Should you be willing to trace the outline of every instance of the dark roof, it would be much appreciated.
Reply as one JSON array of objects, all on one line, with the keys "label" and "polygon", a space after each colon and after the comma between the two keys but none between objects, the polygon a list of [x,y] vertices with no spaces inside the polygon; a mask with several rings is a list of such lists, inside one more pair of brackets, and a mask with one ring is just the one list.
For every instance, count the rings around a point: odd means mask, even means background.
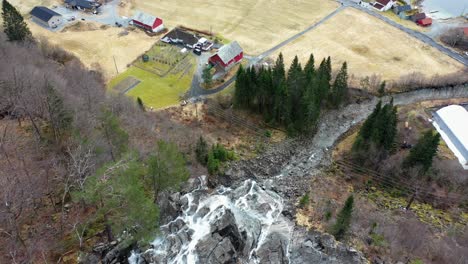
[{"label": "dark roof", "polygon": [[33,16],[43,21],[47,22],[54,16],[61,16],[60,14],[46,7],[42,6],[37,6],[33,8],[33,10],[29,13]]},{"label": "dark roof", "polygon": [[419,13],[412,15],[411,18],[416,21],[419,20],[426,18],[426,14],[424,13]]},{"label": "dark roof", "polygon": [[411,10],[411,6],[409,5],[399,5],[401,6],[396,6],[395,8],[398,12],[402,12]]},{"label": "dark roof", "polygon": [[384,6],[385,6],[392,0],[377,0],[376,3],[378,3]]},{"label": "dark roof", "polygon": [[65,0],[65,4],[66,3],[72,6],[75,6],[87,9],[91,9],[96,8],[100,6],[100,4],[94,1],[88,0]]},{"label": "dark roof", "polygon": [[173,40],[179,40],[183,42],[184,44],[189,45],[196,45],[194,44],[198,43],[199,39],[195,34],[184,31],[178,28],[175,28],[164,36],[164,38],[169,38]]},{"label": "dark roof", "polygon": [[384,8],[385,6],[379,3],[374,3],[374,6],[373,4],[374,8],[376,8],[380,10]]}]

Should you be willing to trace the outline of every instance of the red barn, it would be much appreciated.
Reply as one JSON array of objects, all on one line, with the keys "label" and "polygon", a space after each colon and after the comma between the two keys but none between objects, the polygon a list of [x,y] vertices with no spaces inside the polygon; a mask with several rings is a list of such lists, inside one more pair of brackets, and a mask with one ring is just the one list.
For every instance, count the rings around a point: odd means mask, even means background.
[{"label": "red barn", "polygon": [[132,19],[133,25],[137,26],[146,30],[154,32],[158,32],[164,29],[163,20],[157,17],[141,12],[137,12],[133,18]]},{"label": "red barn", "polygon": [[425,18],[417,21],[417,24],[424,27],[429,26],[432,24],[432,19],[428,17]]},{"label": "red barn", "polygon": [[224,70],[228,69],[234,65],[236,63],[242,60],[243,58],[243,51],[239,44],[235,41],[227,45],[222,46],[216,54],[211,57],[210,57],[209,61],[212,65],[216,65],[224,69]]}]

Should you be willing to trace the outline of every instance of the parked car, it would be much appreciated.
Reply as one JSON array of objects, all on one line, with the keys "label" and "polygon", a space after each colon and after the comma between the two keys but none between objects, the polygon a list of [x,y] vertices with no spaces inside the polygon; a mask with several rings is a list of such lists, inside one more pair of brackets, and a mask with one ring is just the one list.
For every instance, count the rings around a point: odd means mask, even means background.
[{"label": "parked car", "polygon": [[201,55],[202,52],[201,49],[196,48],[196,49],[193,50],[193,53],[197,55]]}]

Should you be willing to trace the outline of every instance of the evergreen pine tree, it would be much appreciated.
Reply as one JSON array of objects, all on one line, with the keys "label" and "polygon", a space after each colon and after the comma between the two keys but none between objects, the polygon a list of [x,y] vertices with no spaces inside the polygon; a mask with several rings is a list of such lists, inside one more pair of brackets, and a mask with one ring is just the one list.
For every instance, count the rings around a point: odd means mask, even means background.
[{"label": "evergreen pine tree", "polygon": [[210,86],[211,86],[212,82],[212,78],[213,78],[211,71],[211,69],[210,67],[206,67],[203,69],[202,76],[203,80],[205,85]]},{"label": "evergreen pine tree", "polygon": [[19,11],[6,0],[3,0],[2,5],[2,11],[3,25],[4,31],[10,41],[23,41],[29,39],[31,39],[32,35],[28,27]]},{"label": "evergreen pine tree", "polygon": [[332,228],[331,232],[335,237],[338,241],[344,238],[350,226],[351,222],[352,213],[354,204],[354,199],[353,195],[350,195],[347,199],[344,206],[337,216],[336,222]]},{"label": "evergreen pine tree", "polygon": [[205,165],[207,164],[208,154],[208,144],[205,139],[201,136],[200,136],[198,141],[197,142],[195,151],[197,160],[203,165]]},{"label": "evergreen pine tree", "polygon": [[182,182],[186,181],[189,177],[189,173],[186,167],[186,162],[182,153],[180,153],[176,144],[171,142],[166,142],[161,140],[157,142],[157,146],[154,154],[149,157],[147,161],[148,165],[148,173],[151,182],[149,185],[153,187],[154,197],[155,202],[160,191],[168,189],[173,189],[177,190]]},{"label": "evergreen pine tree", "polygon": [[139,97],[137,97],[137,104],[139,108],[143,111],[146,111],[145,108],[144,104],[141,98]]},{"label": "evergreen pine tree", "polygon": [[120,127],[120,123],[117,117],[113,113],[108,110],[105,110],[102,115],[100,119],[101,123],[100,128],[109,147],[109,153],[111,157],[114,162],[123,154],[127,151],[128,145],[128,135],[125,130]]},{"label": "evergreen pine tree", "polygon": [[237,108],[242,108],[246,107],[246,101],[247,93],[246,95],[247,84],[247,80],[246,73],[242,65],[241,64],[237,72],[236,79],[234,95],[234,106],[239,107]]},{"label": "evergreen pine tree", "polygon": [[404,165],[406,168],[411,167],[417,166],[421,166],[422,172],[426,172],[432,165],[433,159],[436,155],[440,139],[440,133],[435,133],[431,130],[428,130],[420,137],[417,143],[410,151],[410,153],[404,161]]},{"label": "evergreen pine tree", "polygon": [[347,65],[345,61],[342,66],[342,67],[337,75],[332,87],[330,101],[333,107],[338,108],[345,100],[348,96],[348,86],[347,81],[348,83]]},{"label": "evergreen pine tree", "polygon": [[309,59],[304,68],[304,75],[306,79],[306,84],[309,84],[314,76],[315,72],[315,68],[314,63],[315,65],[315,60],[313,54],[310,54],[310,55]]},{"label": "evergreen pine tree", "polygon": [[[73,193],[73,196],[76,200],[95,205],[96,210],[88,219],[94,222],[104,222],[107,235],[109,242],[114,241],[114,234],[121,234],[127,227],[133,227],[132,237],[137,241],[142,240],[147,240],[153,238],[157,230],[157,225],[159,214],[158,209],[148,196],[142,180],[144,173],[142,169],[143,165],[135,161],[131,161],[125,164],[112,163],[102,168],[94,175],[89,177],[82,192]],[[96,233],[89,233],[90,237]]]},{"label": "evergreen pine tree", "polygon": [[325,74],[326,72],[326,78],[328,82],[329,83],[330,83],[332,74],[331,58],[329,55],[326,60],[325,69],[326,69]]},{"label": "evergreen pine tree", "polygon": [[386,81],[383,81],[380,85],[378,91],[378,95],[379,97],[383,97],[385,94],[386,85]]}]

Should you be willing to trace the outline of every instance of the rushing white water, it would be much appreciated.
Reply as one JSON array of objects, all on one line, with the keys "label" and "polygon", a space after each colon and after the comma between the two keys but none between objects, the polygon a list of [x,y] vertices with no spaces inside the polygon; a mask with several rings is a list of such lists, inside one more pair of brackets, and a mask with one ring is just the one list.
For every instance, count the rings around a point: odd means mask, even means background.
[{"label": "rushing white water", "polygon": [[[283,209],[283,200],[278,194],[270,190],[261,188],[255,181],[247,180],[240,187],[233,189],[220,186],[210,194],[203,184],[197,189],[183,196],[181,201],[186,201],[183,206],[183,213],[173,221],[161,227],[162,234],[151,243],[153,247],[144,254],[152,254],[154,262],[175,263],[202,263],[199,258],[199,246],[201,242],[212,234],[214,228],[227,212],[233,213],[235,225],[241,234],[245,234],[243,252],[238,252],[244,263],[259,263],[257,253],[265,243],[269,235],[273,232],[282,236],[289,242],[292,225],[281,213]],[[133,254],[129,259],[130,263],[135,264],[139,263],[139,255]],[[182,242],[174,243],[175,239]]]}]

